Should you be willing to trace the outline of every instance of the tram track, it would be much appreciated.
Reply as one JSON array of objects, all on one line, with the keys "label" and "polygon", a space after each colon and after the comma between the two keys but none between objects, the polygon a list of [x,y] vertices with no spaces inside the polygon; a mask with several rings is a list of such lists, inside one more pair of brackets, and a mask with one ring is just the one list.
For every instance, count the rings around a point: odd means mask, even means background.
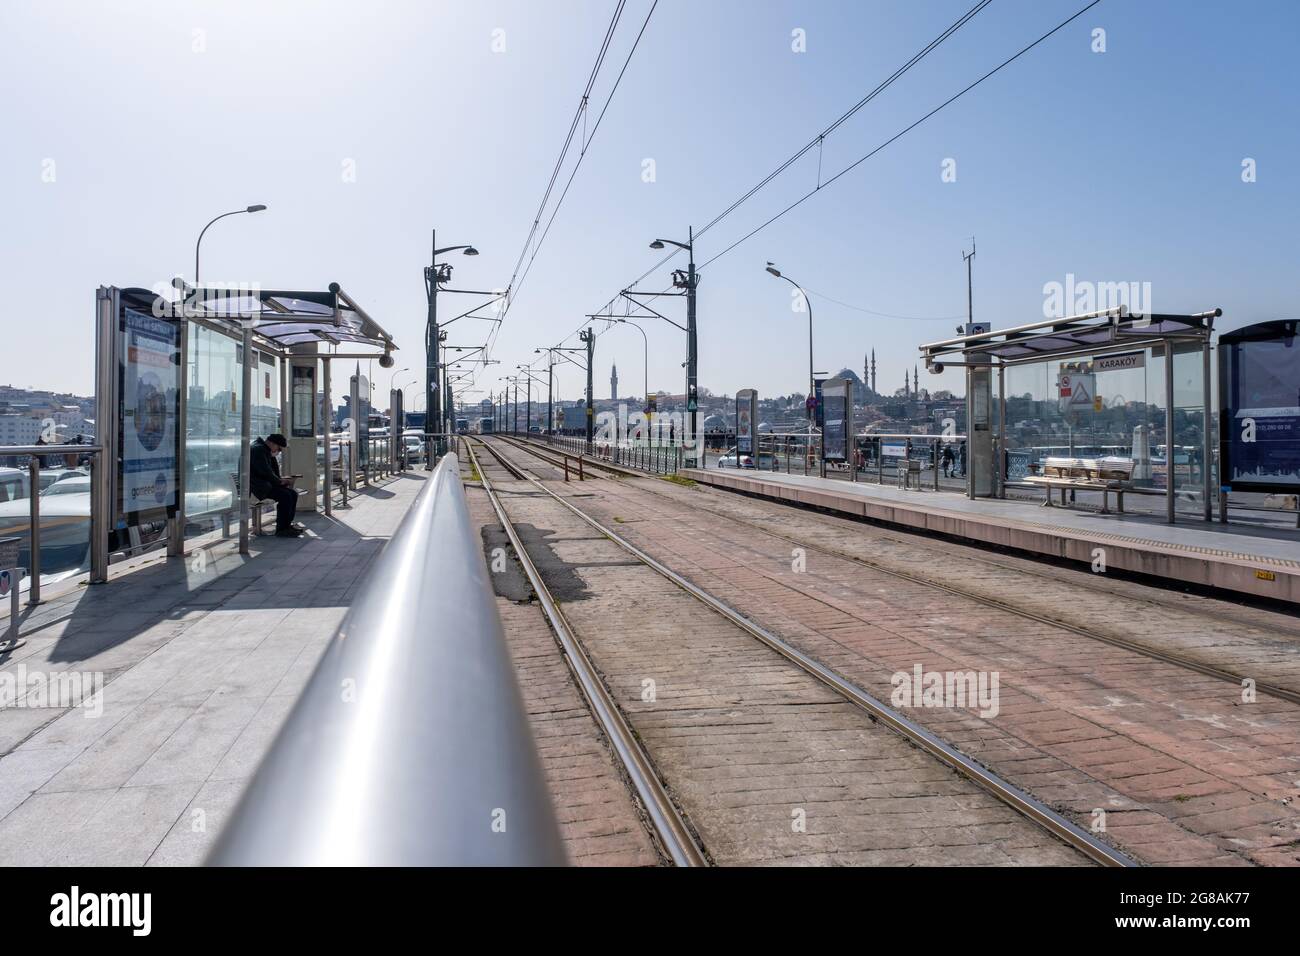
[{"label": "tram track", "polygon": [[497,492],[474,451],[475,443],[486,450],[512,477],[542,486],[481,439],[466,439],[467,452],[491,505],[560,644],[570,668],[592,712],[605,734],[647,813],[653,831],[668,858],[677,866],[705,866],[708,861],[697,839],[662,783],[648,755],[620,710],[563,611],[546,584],[524,545]]},{"label": "tram track", "polygon": [[[658,836],[676,862],[679,854],[671,848],[676,837],[672,831],[672,819],[682,820],[680,814],[671,814],[661,801],[671,802],[643,749],[627,746],[623,736],[635,738],[567,620],[527,553],[496,490],[479,465],[474,445],[483,448],[515,479],[526,482],[555,501],[585,524],[732,625],[751,636],[865,714],[960,775],[1094,863],[1109,866],[1134,866],[1134,861],[961,752],[857,686],[657,560],[544,484],[525,468],[507,458],[493,444],[476,438],[465,443],[471,461],[482,477],[484,488],[500,521],[516,551],[563,648],[577,666],[587,671],[578,678],[602,725],[612,736],[621,760],[626,752],[634,759],[628,774],[646,806]],[[563,464],[527,445],[506,442],[555,467]],[[671,827],[667,835],[659,830],[661,824]],[[690,832],[683,820],[680,826]]]},{"label": "tram track", "polygon": [[[793,537],[766,525],[693,503],[690,510],[706,513],[819,554],[847,561],[904,581],[969,601],[1039,624],[1060,629],[1084,638],[1102,643],[1193,672],[1240,686],[1245,679],[1253,680],[1256,692],[1294,704],[1300,704],[1300,692],[1238,672],[1156,649],[1135,641],[1109,634],[1104,634],[1061,618],[1042,614],[954,585],[935,581],[929,578],[837,549],[813,543],[805,537]],[[532,444],[498,436],[508,444],[531,453],[553,465],[554,461]],[[624,476],[653,477],[627,471],[593,459],[587,459],[589,464],[601,469],[608,469]],[[639,487],[644,491],[680,506],[682,502],[678,498],[651,488]],[[1030,573],[989,560],[986,565],[1014,573]],[[1060,579],[1046,578],[1059,585]]]}]

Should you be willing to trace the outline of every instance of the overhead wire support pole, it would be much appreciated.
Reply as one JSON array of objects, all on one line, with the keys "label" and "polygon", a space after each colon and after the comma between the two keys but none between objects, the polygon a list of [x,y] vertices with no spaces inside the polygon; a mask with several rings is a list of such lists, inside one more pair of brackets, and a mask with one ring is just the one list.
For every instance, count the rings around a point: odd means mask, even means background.
[{"label": "overhead wire support pole", "polygon": [[438,254],[461,251],[468,256],[476,256],[479,252],[471,245],[461,245],[438,248],[436,244],[436,230],[431,230],[431,261],[424,271],[428,308],[426,327],[426,413],[425,425],[426,470],[432,471],[435,458],[442,457],[445,429],[443,398],[439,380],[441,332],[437,320],[437,296],[439,291],[456,292],[497,297],[496,293],[463,290],[441,289],[442,285],[450,281],[453,267],[448,263],[438,264]]},{"label": "overhead wire support pole", "polygon": [[[973,289],[972,262],[975,256],[975,240],[972,236],[972,247],[969,255],[963,253],[962,256],[967,265],[968,281],[968,323],[973,323]],[[971,334],[969,328],[966,334]]]},{"label": "overhead wire support pole", "polygon": [[586,425],[585,429],[587,452],[590,453],[594,432],[594,402],[592,369],[594,356],[594,345],[595,335],[593,329],[589,328],[580,332],[580,340],[585,343],[587,360],[586,367],[587,374],[586,389],[586,406],[585,413]]}]

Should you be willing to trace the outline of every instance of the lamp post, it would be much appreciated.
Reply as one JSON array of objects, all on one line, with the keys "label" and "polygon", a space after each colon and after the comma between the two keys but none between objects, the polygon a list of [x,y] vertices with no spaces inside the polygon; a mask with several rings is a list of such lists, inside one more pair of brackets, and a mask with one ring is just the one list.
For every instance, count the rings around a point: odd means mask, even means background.
[{"label": "lamp post", "polygon": [[[815,378],[813,355],[813,319],[811,303],[806,291],[791,279],[783,274],[769,261],[766,265],[766,271],[774,276],[785,280],[798,290],[808,311],[809,319],[809,385],[808,400],[806,405],[808,426],[808,441],[807,448],[811,451],[816,411]],[[824,478],[825,461],[823,457],[821,469]]]},{"label": "lamp post", "polygon": [[508,385],[513,387],[513,398],[511,416],[511,429],[512,433],[517,433],[518,419],[518,376],[506,376],[505,379]]},{"label": "lamp post", "polygon": [[452,268],[449,263],[437,264],[438,255],[461,250],[468,256],[478,256],[478,251],[471,245],[461,245],[438,248],[436,244],[436,229],[432,233],[432,247],[431,262],[424,271],[428,310],[426,326],[426,415],[425,422],[426,470],[432,470],[434,458],[441,454],[440,444],[435,455],[434,439],[435,431],[440,434],[445,432],[441,397],[438,378],[440,337],[437,320],[437,295],[440,285],[450,281]]},{"label": "lamp post", "polygon": [[553,419],[553,397],[554,393],[553,382],[553,370],[556,363],[555,358],[555,352],[584,351],[586,349],[572,349],[557,346],[535,349],[533,353],[538,354],[546,353],[548,365],[547,388],[547,434],[552,433],[554,424]]},{"label": "lamp post", "polygon": [[544,349],[534,349],[535,354],[541,354],[544,350],[547,354],[548,368],[548,374],[547,383],[548,389],[547,396],[547,426],[546,431],[549,436],[553,431],[553,385],[554,349],[550,348]]},{"label": "lamp post", "polygon": [[264,204],[254,204],[239,210],[235,210],[219,215],[208,222],[200,233],[196,242],[194,284],[196,288],[199,284],[199,265],[200,249],[202,238],[210,226],[220,219],[239,214],[249,214],[264,211],[268,207]]},{"label": "lamp post", "polygon": [[399,387],[394,388],[390,388],[390,393],[395,390],[400,391],[403,397],[403,407],[405,410],[405,392],[410,386],[418,382],[418,377],[417,377]]},{"label": "lamp post", "polygon": [[[791,279],[783,274],[769,261],[766,266],[766,271],[774,276],[785,280],[798,290],[808,311],[809,319],[809,390],[808,394],[810,398],[815,397],[815,380],[813,356],[813,322],[811,302],[805,290]],[[815,413],[815,406],[809,408],[809,419],[811,423]]]},{"label": "lamp post", "polygon": [[683,275],[679,270],[674,272],[673,285],[678,288],[684,288],[687,298],[687,333],[688,337],[686,399],[689,425],[688,437],[693,444],[697,434],[698,399],[697,394],[697,378],[698,368],[696,322],[696,293],[698,282],[693,253],[693,227],[688,230],[688,243],[681,243],[673,240],[655,239],[650,245],[651,249],[662,250],[666,243],[687,251],[689,258],[687,272]]},{"label": "lamp post", "polygon": [[613,318],[608,321],[619,323],[626,324],[636,329],[640,332],[643,339],[644,351],[644,398],[648,406],[649,391],[648,390],[648,338],[643,328],[638,324],[630,321],[624,318]]},{"label": "lamp post", "polygon": [[524,365],[518,365],[517,369],[525,374],[526,382],[526,404],[525,427],[525,434],[530,434],[531,422],[531,385],[532,377],[528,367]]}]

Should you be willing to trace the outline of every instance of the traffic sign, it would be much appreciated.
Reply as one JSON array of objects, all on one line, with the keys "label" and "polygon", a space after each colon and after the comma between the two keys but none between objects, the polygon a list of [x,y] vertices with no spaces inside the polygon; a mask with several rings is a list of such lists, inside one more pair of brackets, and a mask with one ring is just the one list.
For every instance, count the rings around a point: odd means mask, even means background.
[{"label": "traffic sign", "polygon": [[1087,373],[1061,371],[1058,380],[1058,404],[1061,412],[1073,411],[1094,405],[1095,385],[1095,376]]}]

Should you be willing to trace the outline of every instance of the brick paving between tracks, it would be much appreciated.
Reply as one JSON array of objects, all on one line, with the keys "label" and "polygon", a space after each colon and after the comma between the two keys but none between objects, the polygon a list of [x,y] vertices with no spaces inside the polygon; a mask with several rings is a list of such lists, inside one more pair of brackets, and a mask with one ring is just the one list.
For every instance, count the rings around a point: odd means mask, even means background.
[{"label": "brick paving between tracks", "polygon": [[[820,683],[643,566],[548,498],[497,479],[505,504],[532,555],[667,784],[715,862],[722,864],[1003,865],[1086,863],[1081,856],[972,783],[873,721]],[[587,506],[600,499],[600,482],[568,487]],[[560,713],[568,713],[569,701],[559,701]]]},{"label": "brick paving between tracks", "polygon": [[[999,671],[1000,713],[987,721],[968,708],[912,708],[908,715],[1002,775],[1088,827],[1098,809],[1106,812],[1107,837],[1147,863],[1297,864],[1300,833],[1300,706],[1266,697],[1244,704],[1240,687],[1063,630],[809,549],[803,574],[792,569],[792,543],[709,514],[701,508],[720,510],[818,544],[897,564],[913,573],[920,566],[949,583],[1022,595],[1034,610],[1048,603],[1082,623],[1283,683],[1295,681],[1299,645],[1293,638],[1295,619],[1198,597],[1185,600],[1128,582],[1100,582],[1060,569],[1026,568],[1016,577],[1015,559],[999,555],[997,569],[980,563],[974,550],[699,487],[683,488],[655,479],[587,482],[582,507],[654,556],[882,699],[889,700],[891,674],[922,664],[925,670]],[[642,484],[674,500],[644,493]]]}]

